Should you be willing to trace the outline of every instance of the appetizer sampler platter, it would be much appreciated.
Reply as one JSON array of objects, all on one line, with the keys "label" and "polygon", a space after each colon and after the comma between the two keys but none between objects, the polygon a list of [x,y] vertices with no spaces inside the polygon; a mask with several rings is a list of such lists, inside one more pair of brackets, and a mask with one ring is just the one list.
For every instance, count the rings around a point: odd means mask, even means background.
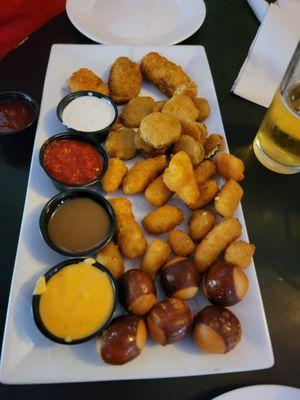
[{"label": "appetizer sampler platter", "polygon": [[[59,102],[68,92],[66,81],[76,69],[86,67],[96,72],[106,81],[110,67],[117,57],[126,56],[138,62],[143,56],[151,51],[157,51],[182,67],[198,86],[199,94],[207,99],[211,108],[211,115],[205,122],[209,133],[217,133],[225,136],[212,78],[204,48],[200,46],[155,47],[141,46],[57,45],[53,45],[51,52],[45,82],[40,114],[34,147],[23,218],[10,295],[2,352],[0,378],[3,383],[49,383],[154,378],[200,375],[270,368],[273,364],[273,354],[258,283],[253,262],[246,271],[249,281],[248,293],[243,301],[230,308],[240,320],[243,333],[241,342],[230,352],[224,355],[214,355],[201,353],[189,336],[179,342],[165,347],[156,344],[149,338],[140,356],[123,366],[107,365],[100,359],[95,350],[95,340],[72,346],[65,346],[51,342],[40,333],[34,323],[31,308],[32,295],[36,280],[52,266],[66,258],[49,248],[43,240],[39,230],[39,217],[45,203],[58,192],[40,166],[38,160],[40,147],[47,138],[66,130],[56,116],[56,107]],[[154,209],[146,200],[143,194],[129,196],[137,222],[141,225],[141,219]],[[140,96],[151,96],[156,100],[165,99],[164,95],[153,86],[143,81]],[[189,304],[195,314],[209,303],[200,292]],[[185,221],[175,229],[186,229],[190,214],[180,200],[174,197],[167,203],[183,209],[186,215]],[[240,204],[234,216],[240,220],[243,230],[241,240],[249,241]],[[139,268],[140,258],[136,260],[126,260],[126,268]],[[120,190],[109,197],[124,196]],[[126,166],[132,166],[136,159],[126,162]],[[156,237],[146,234],[147,238],[152,240]],[[164,298],[158,290],[158,299]],[[160,238],[166,239],[166,235],[159,235]],[[95,189],[103,194],[99,186]]]}]

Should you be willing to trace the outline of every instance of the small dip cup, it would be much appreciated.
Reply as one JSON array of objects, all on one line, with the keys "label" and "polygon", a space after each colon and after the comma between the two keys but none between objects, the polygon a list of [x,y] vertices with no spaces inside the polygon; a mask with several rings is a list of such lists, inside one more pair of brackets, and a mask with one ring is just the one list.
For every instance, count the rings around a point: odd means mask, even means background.
[{"label": "small dip cup", "polygon": [[[91,137],[101,142],[103,142],[106,138],[110,129],[115,122],[118,117],[118,110],[116,105],[111,98],[102,94],[98,92],[92,91],[80,91],[76,92],[73,92],[64,97],[59,103],[57,107],[57,115],[58,119],[62,122],[62,124],[68,128],[68,130],[76,132],[82,135]],[[99,130],[86,132],[84,131],[79,131],[75,129],[64,124],[63,117],[62,119],[63,112],[67,105],[72,101],[77,98],[83,96],[94,96],[107,101],[112,107],[114,111],[114,117],[112,121],[105,127]]]},{"label": "small dip cup", "polygon": [[[40,332],[49,339],[57,343],[68,345],[73,345],[82,343],[87,341],[96,336],[101,334],[109,325],[114,315],[117,303],[118,293],[116,282],[110,272],[101,264],[94,262],[90,264],[99,269],[105,273],[108,277],[112,287],[113,293],[113,302],[112,309],[110,314],[102,326],[94,332],[88,336],[70,341],[67,341],[64,339],[55,335],[46,328],[42,320],[40,313],[40,301],[42,294],[33,294],[32,301],[32,310],[35,323]],[[73,259],[66,260],[56,265],[50,269],[43,275],[46,283],[57,273],[64,268],[68,266],[73,264],[77,264],[86,260],[83,258],[75,258]]]},{"label": "small dip cup", "polygon": [[[63,255],[73,257],[86,257],[97,252],[104,247],[110,242],[114,235],[116,227],[116,219],[114,211],[111,205],[105,197],[94,191],[86,189],[79,189],[57,194],[44,206],[40,216],[39,223],[41,233],[47,245],[57,252]],[[59,247],[52,241],[48,231],[48,225],[51,217],[58,208],[60,206],[67,201],[80,197],[83,198],[88,198],[95,201],[97,203],[106,211],[110,220],[110,226],[106,234],[100,242],[95,246],[88,249],[89,250],[75,252],[66,250]]]},{"label": "small dip cup", "polygon": [[31,109],[33,113],[33,117],[32,118],[26,125],[19,129],[9,132],[3,131],[2,132],[0,127],[0,136],[5,135],[13,135],[17,133],[25,133],[29,127],[30,127],[34,124],[37,119],[39,112],[39,107],[36,101],[30,96],[25,93],[16,91],[2,91],[4,92],[0,92],[0,104],[3,102],[21,102],[25,104]]},{"label": "small dip cup", "polygon": [[[94,140],[89,137],[86,137],[77,133],[60,133],[53,136],[45,141],[40,149],[39,158],[40,165],[56,187],[61,191],[71,190],[81,188],[86,188],[91,186],[99,182],[104,175],[107,169],[108,165],[108,156],[106,152],[102,146]],[[89,144],[93,146],[99,153],[101,157],[103,165],[103,168],[96,180],[83,184],[68,184],[64,182],[60,181],[56,179],[48,172],[44,166],[44,153],[48,144],[56,140],[74,140],[84,142]]]}]

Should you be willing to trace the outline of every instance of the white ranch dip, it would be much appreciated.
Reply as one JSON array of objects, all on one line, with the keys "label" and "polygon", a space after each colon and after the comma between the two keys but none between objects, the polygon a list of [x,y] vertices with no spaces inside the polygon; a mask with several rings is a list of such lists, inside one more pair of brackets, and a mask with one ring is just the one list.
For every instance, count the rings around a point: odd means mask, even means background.
[{"label": "white ranch dip", "polygon": [[111,103],[105,99],[90,95],[77,97],[66,106],[62,114],[63,123],[68,127],[83,132],[91,132],[101,130],[110,125],[115,116],[115,110]]}]

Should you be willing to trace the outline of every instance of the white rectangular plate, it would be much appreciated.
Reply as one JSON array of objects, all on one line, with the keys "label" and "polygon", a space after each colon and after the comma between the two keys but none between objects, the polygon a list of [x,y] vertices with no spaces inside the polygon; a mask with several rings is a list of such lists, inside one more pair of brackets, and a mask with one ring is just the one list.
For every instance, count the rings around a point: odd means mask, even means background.
[{"label": "white rectangular plate", "polygon": [[[64,259],[45,245],[39,231],[39,215],[44,205],[57,191],[40,167],[38,160],[39,150],[45,139],[64,130],[56,115],[56,107],[61,98],[67,93],[66,80],[73,72],[81,67],[88,67],[106,80],[111,65],[116,58],[123,55],[137,61],[150,51],[157,51],[181,65],[198,85],[200,95],[208,99],[212,112],[207,122],[208,132],[221,134],[225,136],[213,82],[204,48],[200,46],[186,46],[164,47],[78,45],[53,45],[51,53],[45,83],[31,166],[26,200],[11,289],[3,344],[0,380],[5,383],[45,383],[114,380],[187,376],[253,370],[271,367],[273,363],[273,354],[255,269],[253,263],[247,270],[249,281],[249,291],[245,300],[231,308],[241,321],[243,332],[242,342],[228,355],[204,355],[198,350],[189,337],[178,343],[164,347],[156,345],[149,339],[142,353],[138,358],[123,366],[112,366],[104,364],[96,354],[94,339],[82,345],[67,346],[55,344],[42,336],[34,324],[31,311],[31,303],[32,293],[36,279],[49,268]],[[130,197],[138,222],[152,208],[141,195]],[[152,86],[144,82],[140,95],[150,95],[157,99],[162,99],[163,95]],[[194,313],[207,304],[201,294],[191,303]],[[243,225],[243,239],[248,240],[246,228],[241,207],[235,213]],[[187,209],[177,200],[172,198],[172,203]],[[130,268],[135,263],[129,262]],[[186,230],[186,222],[182,225]]]}]

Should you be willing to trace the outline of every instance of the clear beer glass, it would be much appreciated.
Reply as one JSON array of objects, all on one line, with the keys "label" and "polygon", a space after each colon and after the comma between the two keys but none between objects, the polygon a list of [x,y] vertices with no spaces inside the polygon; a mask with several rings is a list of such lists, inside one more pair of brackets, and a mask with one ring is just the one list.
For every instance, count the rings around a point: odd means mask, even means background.
[{"label": "clear beer glass", "polygon": [[289,64],[281,83],[275,94],[271,104],[264,118],[253,143],[253,148],[256,156],[263,165],[273,171],[284,174],[291,174],[300,172],[300,40]]}]

